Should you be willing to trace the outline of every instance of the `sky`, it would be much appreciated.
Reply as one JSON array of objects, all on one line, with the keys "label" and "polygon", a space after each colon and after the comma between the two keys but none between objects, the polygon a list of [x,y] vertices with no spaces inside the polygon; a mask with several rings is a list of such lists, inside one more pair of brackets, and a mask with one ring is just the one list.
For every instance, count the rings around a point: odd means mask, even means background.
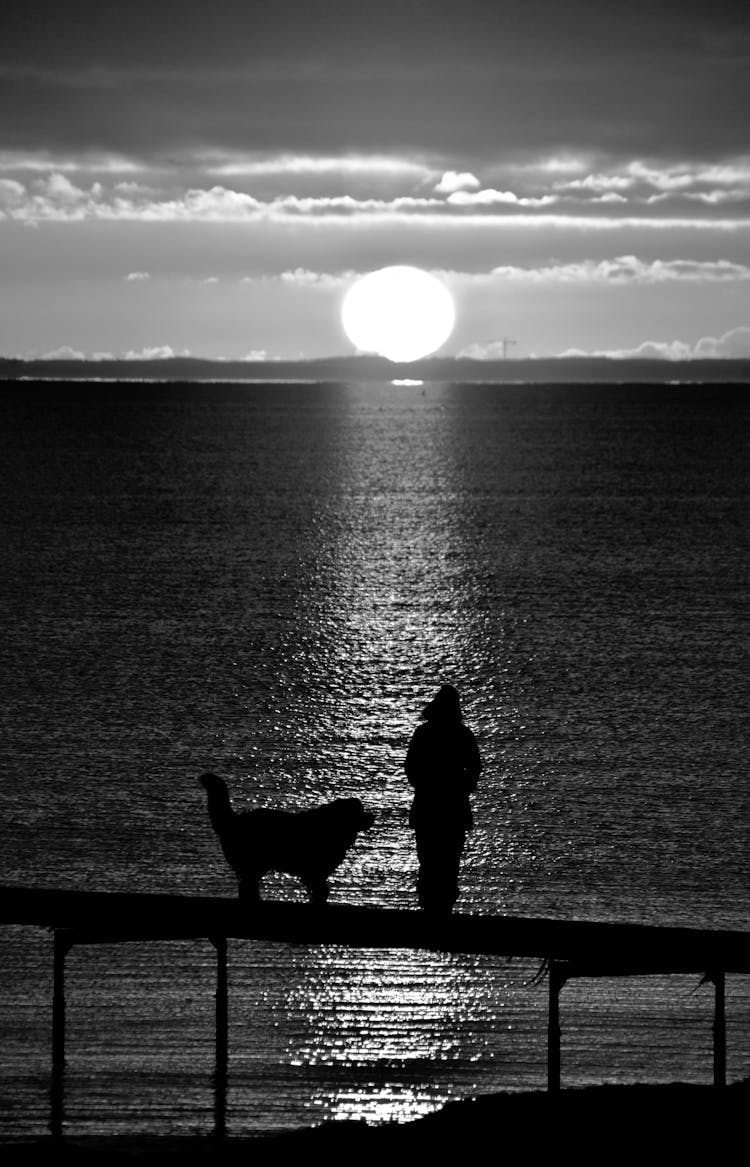
[{"label": "sky", "polygon": [[443,355],[543,357],[577,352],[674,357],[750,355],[750,10],[746,1],[632,0],[378,0],[210,0],[68,0],[63,4],[27,0],[0,8],[0,356],[137,356],[182,354],[225,359],[315,358],[354,352],[340,322],[343,296],[361,274],[392,264],[415,264],[440,278],[456,300],[456,324]]}]

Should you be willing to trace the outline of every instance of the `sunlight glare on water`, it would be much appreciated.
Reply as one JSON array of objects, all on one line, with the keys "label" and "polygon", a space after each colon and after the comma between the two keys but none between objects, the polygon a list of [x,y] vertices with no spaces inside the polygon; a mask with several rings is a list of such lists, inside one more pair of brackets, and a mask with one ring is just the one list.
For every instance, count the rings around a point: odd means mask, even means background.
[{"label": "sunlight glare on water", "polygon": [[[333,948],[312,948],[303,961],[304,968],[289,998],[289,1013],[302,1012],[303,1031],[293,1034],[288,1047],[292,1065],[321,1068],[322,1073],[338,1073],[349,1086],[339,1086],[329,1105],[332,1119],[362,1119],[369,1122],[408,1121],[437,1108],[453,1092],[452,1078],[459,1077],[463,1090],[476,1089],[483,1072],[499,1057],[508,1056],[509,1034],[515,1057],[531,1063],[543,1053],[533,1038],[524,1051],[520,1048],[529,1036],[517,1015],[505,1026],[502,1017],[510,1013],[513,996],[523,987],[521,966],[510,972],[501,963],[442,953],[402,950],[349,950]],[[540,989],[531,986],[526,964],[526,1007],[536,1008]],[[496,1025],[488,1030],[485,1023],[489,1008],[493,1010]]]}]

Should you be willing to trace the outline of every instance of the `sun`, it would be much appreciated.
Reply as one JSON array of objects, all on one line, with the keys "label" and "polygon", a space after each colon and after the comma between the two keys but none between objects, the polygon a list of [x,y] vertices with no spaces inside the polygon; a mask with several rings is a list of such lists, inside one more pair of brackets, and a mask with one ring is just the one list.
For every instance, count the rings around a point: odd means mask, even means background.
[{"label": "sun", "polygon": [[356,348],[363,352],[379,354],[395,362],[411,362],[436,351],[451,334],[455,320],[454,302],[447,288],[437,279],[425,271],[409,266],[389,266],[362,277],[348,290],[342,305],[342,324],[349,339]]}]

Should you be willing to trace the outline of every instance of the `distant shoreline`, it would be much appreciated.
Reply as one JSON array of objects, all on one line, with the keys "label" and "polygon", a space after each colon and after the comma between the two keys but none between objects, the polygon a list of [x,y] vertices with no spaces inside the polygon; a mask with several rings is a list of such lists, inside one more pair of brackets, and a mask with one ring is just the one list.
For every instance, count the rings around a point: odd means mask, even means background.
[{"label": "distant shoreline", "polygon": [[573,357],[484,360],[465,358],[428,358],[403,365],[376,357],[355,356],[307,361],[222,361],[183,357],[142,360],[13,359],[0,357],[0,382],[44,381],[148,381],[189,383],[226,382],[355,382],[434,381],[463,384],[496,383],[536,384],[628,384],[632,383],[671,384],[750,384],[750,359],[701,359],[677,361],[662,359],[621,359],[601,357]]}]

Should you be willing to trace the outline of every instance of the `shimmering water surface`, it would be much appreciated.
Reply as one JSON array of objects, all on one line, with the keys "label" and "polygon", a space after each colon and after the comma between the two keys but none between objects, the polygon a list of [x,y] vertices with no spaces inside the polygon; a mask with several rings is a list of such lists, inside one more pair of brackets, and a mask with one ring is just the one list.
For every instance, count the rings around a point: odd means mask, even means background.
[{"label": "shimmering water surface", "polygon": [[[457,684],[485,760],[457,911],[746,928],[750,903],[748,828],[750,389],[718,386],[25,385],[0,391],[0,472],[3,578],[1,884],[233,895],[234,884],[209,827],[197,776],[208,768],[225,775],[237,806],[308,807],[337,796],[360,796],[377,817],[332,880],[332,901],[415,908],[415,860],[402,758],[422,704],[444,680]],[[411,1119],[450,1098],[545,1085],[547,988],[529,962],[416,952],[306,948],[230,941],[230,1068],[226,1121],[232,1134],[336,1118]],[[208,1132],[212,1125],[214,949],[197,942],[75,949],[68,958],[67,1131]],[[711,1080],[712,991],[690,977],[568,984],[563,993],[563,1082]],[[41,1132],[48,1121],[51,972],[50,938],[30,928],[4,928],[0,953],[0,1133]],[[729,978],[728,1055],[730,1079],[750,1074],[750,991],[740,978]],[[264,896],[302,898],[294,879],[269,876]]]}]

